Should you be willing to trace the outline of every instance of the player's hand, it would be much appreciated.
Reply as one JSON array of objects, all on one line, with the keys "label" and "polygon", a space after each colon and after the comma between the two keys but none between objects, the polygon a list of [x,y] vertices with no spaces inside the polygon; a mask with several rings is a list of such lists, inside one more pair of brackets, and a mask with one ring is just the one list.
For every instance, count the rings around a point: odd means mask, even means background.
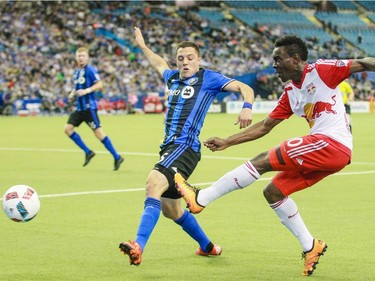
[{"label": "player's hand", "polygon": [[204,141],[204,145],[212,151],[220,151],[225,149],[229,146],[224,139],[222,139],[217,137],[213,137]]},{"label": "player's hand", "polygon": [[145,43],[144,38],[141,31],[138,27],[134,27],[134,31],[135,39],[139,47],[141,48],[145,46]]},{"label": "player's hand", "polygon": [[87,92],[88,94],[87,89],[80,89],[75,92],[76,96],[80,97],[87,94]]},{"label": "player's hand", "polygon": [[243,108],[240,113],[238,117],[237,122],[234,123],[234,125],[240,124],[240,129],[248,127],[252,122],[252,110],[248,108]]},{"label": "player's hand", "polygon": [[69,93],[68,97],[68,101],[71,102],[73,102],[75,98],[76,94],[76,92],[77,91],[73,90]]}]

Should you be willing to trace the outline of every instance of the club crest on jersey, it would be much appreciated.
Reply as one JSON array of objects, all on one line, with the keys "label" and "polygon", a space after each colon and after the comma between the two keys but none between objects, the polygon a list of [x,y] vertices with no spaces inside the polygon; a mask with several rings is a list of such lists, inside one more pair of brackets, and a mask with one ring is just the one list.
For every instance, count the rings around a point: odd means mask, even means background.
[{"label": "club crest on jersey", "polygon": [[193,87],[187,86],[183,88],[181,92],[181,97],[185,99],[189,99],[189,98],[193,97],[193,96],[195,92]]},{"label": "club crest on jersey", "polygon": [[312,83],[311,83],[307,85],[306,88],[308,94],[312,95],[316,93],[316,88],[314,84]]},{"label": "club crest on jersey", "polygon": [[193,85],[197,83],[198,82],[198,78],[196,77],[192,77],[194,78],[190,78],[187,83],[189,85]]},{"label": "club crest on jersey", "polygon": [[78,78],[75,82],[77,84],[85,84],[86,80],[84,76],[82,76]]}]

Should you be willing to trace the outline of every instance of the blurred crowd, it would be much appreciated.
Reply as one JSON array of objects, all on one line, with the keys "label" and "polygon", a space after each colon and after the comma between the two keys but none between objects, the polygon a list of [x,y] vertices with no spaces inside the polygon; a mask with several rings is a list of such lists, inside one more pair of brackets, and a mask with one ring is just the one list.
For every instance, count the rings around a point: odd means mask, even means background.
[{"label": "blurred crowd", "polygon": [[[262,27],[262,30],[256,30],[239,23],[234,24],[234,19],[229,16],[221,26],[211,27],[209,21],[200,18],[194,9],[174,6],[163,2],[156,6],[146,2],[108,1],[72,2],[10,1],[0,3],[1,14],[0,47],[0,104],[13,103],[16,107],[21,107],[20,100],[43,99],[41,109],[48,113],[63,113],[70,110],[70,106],[67,102],[67,95],[73,88],[72,76],[75,65],[75,50],[82,45],[90,49],[91,64],[98,68],[106,90],[98,95],[98,99],[103,98],[115,101],[119,100],[128,102],[130,96],[140,96],[150,92],[164,93],[164,83],[133,43],[133,27],[137,26],[141,28],[149,46],[157,53],[166,59],[170,66],[174,68],[174,51],[177,43],[184,40],[194,41],[200,46],[203,60],[203,67],[211,68],[231,77],[236,77],[250,73],[256,73],[260,91],[258,99],[276,99],[282,91],[282,85],[273,73],[262,71],[273,66],[271,53],[274,40],[283,33],[281,28],[272,28]],[[349,51],[341,40],[320,44],[315,37],[307,40],[313,57],[325,57],[328,51],[337,50],[337,56],[356,57],[365,55],[354,49]],[[358,99],[365,99],[372,90],[372,85],[365,77],[353,78],[353,83]],[[102,30],[113,36],[104,36]]]}]

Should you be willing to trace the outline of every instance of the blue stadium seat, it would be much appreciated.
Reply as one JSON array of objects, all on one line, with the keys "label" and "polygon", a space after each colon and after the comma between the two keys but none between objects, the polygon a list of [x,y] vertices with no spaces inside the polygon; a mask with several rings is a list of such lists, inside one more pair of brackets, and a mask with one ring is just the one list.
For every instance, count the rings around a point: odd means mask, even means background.
[{"label": "blue stadium seat", "polygon": [[338,9],[347,10],[353,10],[353,11],[357,10],[357,6],[351,1],[341,1],[335,0],[337,1],[331,1]]},{"label": "blue stadium seat", "polygon": [[367,10],[370,11],[375,12],[375,1],[366,1],[358,0],[357,2],[363,7]]},{"label": "blue stadium seat", "polygon": [[296,9],[314,9],[314,5],[309,1],[291,0],[287,0],[282,2],[288,6],[288,7]]},{"label": "blue stadium seat", "polygon": [[232,0],[228,0],[223,2],[228,5],[228,6],[236,8],[256,9],[266,9],[277,10],[282,9],[282,8],[281,4],[277,1],[250,1]]},{"label": "blue stadium seat", "polygon": [[315,17],[321,21],[325,21],[326,23],[331,22],[333,26],[334,25],[335,25],[339,28],[350,26],[366,27],[367,25],[366,23],[362,21],[356,13],[341,13],[325,12],[319,11],[315,13]]}]

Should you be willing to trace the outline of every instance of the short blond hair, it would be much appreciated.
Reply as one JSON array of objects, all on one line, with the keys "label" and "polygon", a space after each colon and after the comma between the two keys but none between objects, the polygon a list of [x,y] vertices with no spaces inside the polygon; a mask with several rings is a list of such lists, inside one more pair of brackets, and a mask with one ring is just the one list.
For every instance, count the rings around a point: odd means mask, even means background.
[{"label": "short blond hair", "polygon": [[85,52],[85,53],[89,54],[89,52],[88,48],[84,47],[81,47],[77,49],[76,52],[77,53],[81,52]]}]

